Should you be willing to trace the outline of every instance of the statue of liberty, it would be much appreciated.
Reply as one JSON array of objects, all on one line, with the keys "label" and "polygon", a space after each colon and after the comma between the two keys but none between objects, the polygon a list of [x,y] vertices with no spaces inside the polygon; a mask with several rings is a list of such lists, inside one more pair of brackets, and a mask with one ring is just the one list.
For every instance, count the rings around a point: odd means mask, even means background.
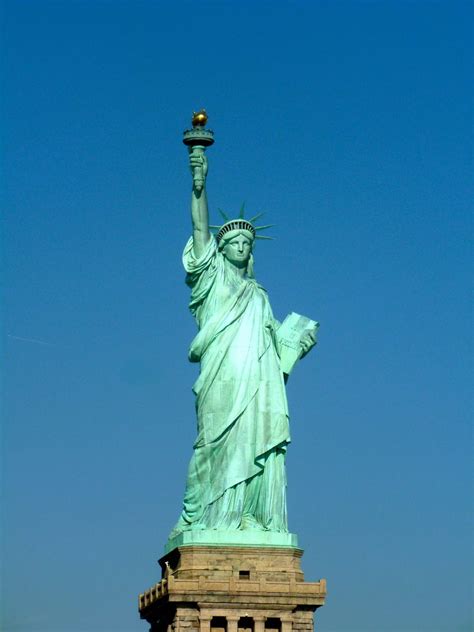
[{"label": "statue of liberty", "polygon": [[[274,318],[266,290],[254,278],[252,248],[261,228],[254,224],[259,216],[249,219],[243,218],[243,209],[238,218],[228,220],[220,227],[209,226],[206,186],[208,163],[203,151],[190,150],[190,164],[193,180],[191,201],[192,235],[184,249],[183,258],[187,285],[191,288],[190,308],[200,330],[190,345],[189,360],[200,363],[200,374],[193,388],[195,394],[198,430],[188,474],[182,514],[169,539],[189,530],[242,530],[287,533],[285,453],[290,442],[289,422],[284,373],[281,366],[281,347],[278,335],[280,323]],[[315,330],[308,330],[301,336],[299,355],[304,356],[315,344]],[[210,228],[219,228],[216,235],[211,234]]]}]

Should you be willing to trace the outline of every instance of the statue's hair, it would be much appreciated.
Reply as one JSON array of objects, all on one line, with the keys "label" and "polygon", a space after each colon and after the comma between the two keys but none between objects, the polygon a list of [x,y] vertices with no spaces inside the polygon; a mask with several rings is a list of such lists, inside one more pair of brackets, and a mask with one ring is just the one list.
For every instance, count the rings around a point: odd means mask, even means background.
[{"label": "statue's hair", "polygon": [[248,278],[254,278],[254,260],[253,253],[251,252],[248,260],[246,273]]}]

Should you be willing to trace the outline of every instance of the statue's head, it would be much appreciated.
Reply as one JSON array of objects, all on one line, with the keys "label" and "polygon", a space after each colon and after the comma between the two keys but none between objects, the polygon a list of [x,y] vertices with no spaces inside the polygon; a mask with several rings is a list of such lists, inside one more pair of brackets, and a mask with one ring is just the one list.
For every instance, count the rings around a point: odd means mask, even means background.
[{"label": "statue's head", "polygon": [[244,211],[244,206],[242,205],[239,218],[230,220],[224,212],[219,209],[221,213],[226,221],[222,226],[210,226],[218,231],[216,235],[219,251],[223,253],[224,257],[235,266],[239,268],[245,268],[248,276],[253,278],[253,257],[252,252],[255,239],[270,239],[272,238],[257,235],[257,231],[268,228],[272,225],[260,226],[254,226],[253,222],[263,214],[261,213],[248,220],[243,217]]},{"label": "statue's head", "polygon": [[245,229],[234,229],[226,232],[224,236],[218,241],[219,250],[223,253],[224,257],[237,268],[245,268],[248,275],[250,273],[249,264],[252,258],[252,251],[254,238],[252,233]]}]

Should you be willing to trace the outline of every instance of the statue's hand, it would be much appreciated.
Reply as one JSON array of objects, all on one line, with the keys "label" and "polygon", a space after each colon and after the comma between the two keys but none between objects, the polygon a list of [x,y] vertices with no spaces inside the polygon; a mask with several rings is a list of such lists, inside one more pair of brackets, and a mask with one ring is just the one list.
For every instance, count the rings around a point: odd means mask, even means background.
[{"label": "statue's hand", "polygon": [[205,179],[207,177],[208,169],[208,160],[205,154],[202,154],[201,158],[202,158],[203,175]]},{"label": "statue's hand", "polygon": [[301,346],[303,352],[301,358],[302,358],[315,346],[316,342],[316,336],[314,332],[308,332],[308,333],[304,335],[300,342]]},{"label": "statue's hand", "polygon": [[208,163],[207,158],[204,153],[191,152],[189,160],[191,172],[195,179],[198,173],[198,177],[205,179],[207,177],[208,169]]}]

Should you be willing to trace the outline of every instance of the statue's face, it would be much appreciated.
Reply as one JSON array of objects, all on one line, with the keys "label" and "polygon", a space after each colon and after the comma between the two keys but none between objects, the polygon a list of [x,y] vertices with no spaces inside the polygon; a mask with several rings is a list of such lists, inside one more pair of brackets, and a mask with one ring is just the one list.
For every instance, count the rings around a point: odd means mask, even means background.
[{"label": "statue's face", "polygon": [[242,234],[238,234],[227,241],[226,242],[222,249],[225,258],[235,266],[239,268],[244,268],[247,266],[252,249],[252,241],[246,236]]}]

